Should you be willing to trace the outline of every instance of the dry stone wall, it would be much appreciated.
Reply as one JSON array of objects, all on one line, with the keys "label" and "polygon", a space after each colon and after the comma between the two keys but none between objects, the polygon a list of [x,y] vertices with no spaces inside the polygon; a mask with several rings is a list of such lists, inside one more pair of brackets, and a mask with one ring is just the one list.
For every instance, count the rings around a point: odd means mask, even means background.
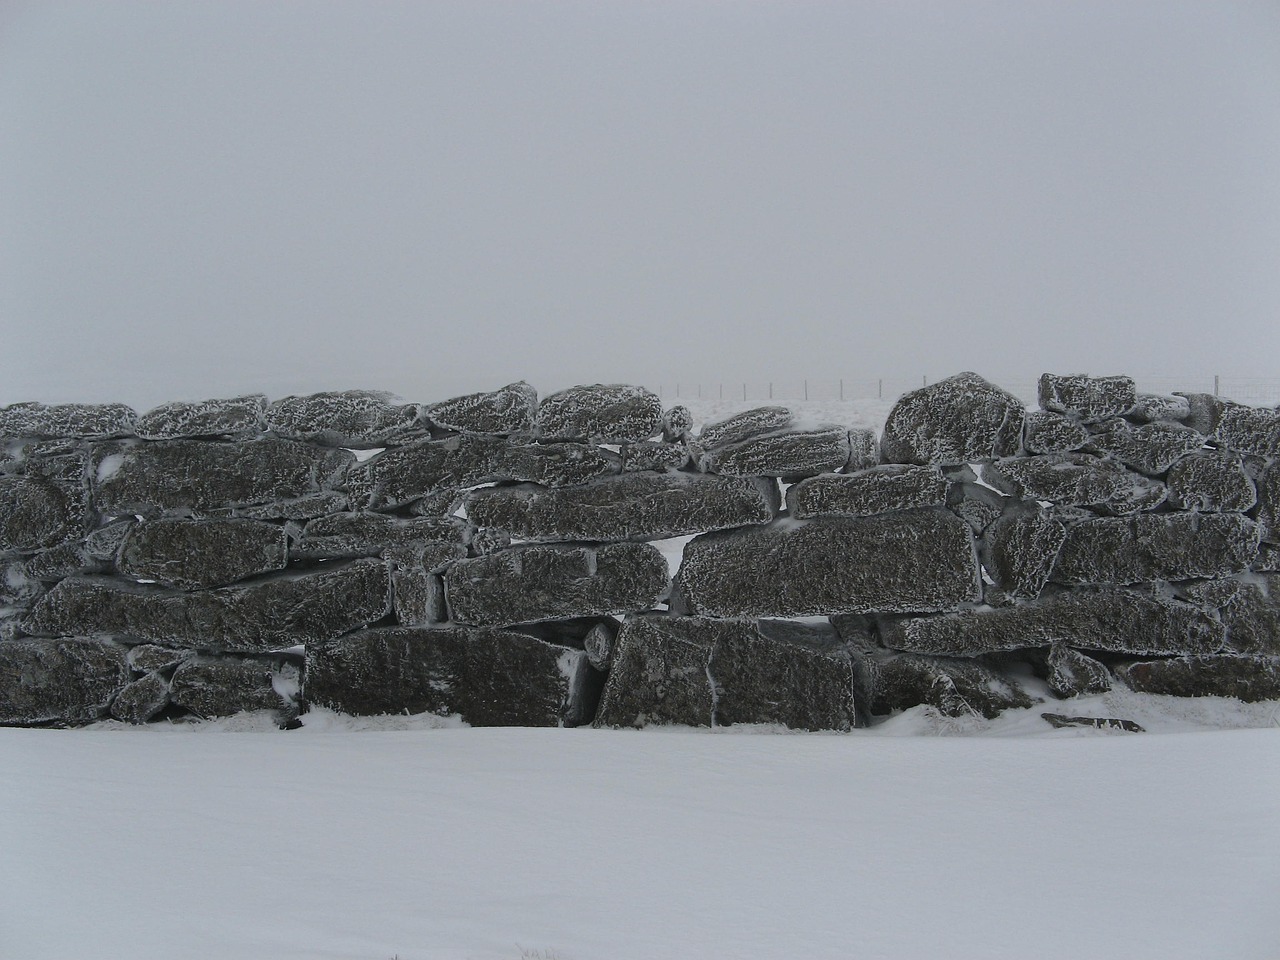
[{"label": "dry stone wall", "polygon": [[[799,729],[848,729],[912,706],[988,716],[1044,698],[1101,692],[1116,683],[1156,694],[1280,699],[1280,410],[1240,406],[1203,394],[1141,395],[1128,377],[1042,376],[1038,411],[973,373],[964,373],[900,397],[879,436],[868,430],[799,423],[786,407],[761,407],[693,431],[693,417],[638,386],[584,385],[541,398],[525,383],[423,406],[365,390],[268,400],[263,395],[164,405],[141,415],[121,404],[14,405],[0,409],[0,724],[70,726],[109,717],[133,723],[273,709],[286,727],[312,705],[352,714],[436,712],[476,724],[605,725],[772,723]],[[674,582],[657,540],[692,535]]]}]

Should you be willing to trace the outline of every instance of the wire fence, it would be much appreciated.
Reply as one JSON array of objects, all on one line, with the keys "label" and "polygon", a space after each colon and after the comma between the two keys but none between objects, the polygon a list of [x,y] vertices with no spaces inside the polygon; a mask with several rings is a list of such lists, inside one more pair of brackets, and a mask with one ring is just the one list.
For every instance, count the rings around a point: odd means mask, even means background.
[{"label": "wire fence", "polygon": [[[926,375],[916,378],[850,378],[831,380],[810,379],[798,380],[723,382],[682,381],[662,384],[655,388],[664,401],[691,399],[755,402],[863,400],[868,399],[892,399],[932,382]],[[1189,377],[1134,377],[1140,393],[1169,394],[1174,392],[1205,393],[1248,404],[1280,404],[1280,377],[1238,377],[1209,374]],[[1038,378],[996,380],[998,385],[1034,407],[1038,402]]]}]

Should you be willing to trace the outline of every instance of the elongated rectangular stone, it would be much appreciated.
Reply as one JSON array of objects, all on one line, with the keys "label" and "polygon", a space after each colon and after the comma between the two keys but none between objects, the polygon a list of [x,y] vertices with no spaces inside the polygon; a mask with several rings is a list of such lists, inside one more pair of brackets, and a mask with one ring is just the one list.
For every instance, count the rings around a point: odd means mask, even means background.
[{"label": "elongated rectangular stone", "polygon": [[87,723],[104,716],[115,697],[130,682],[132,675],[126,660],[126,647],[105,641],[79,638],[23,638],[0,640],[0,725],[29,725],[43,723]]},{"label": "elongated rectangular stone", "polygon": [[289,559],[284,528],[276,524],[244,519],[195,520],[159,518],[134,524],[128,530],[116,559],[117,570],[128,576],[184,589],[194,589],[221,586],[256,575],[283,569]]},{"label": "elongated rectangular stone", "polygon": [[369,512],[343,512],[309,520],[289,548],[295,558],[331,558],[381,556],[391,549],[410,548],[417,546],[454,544],[463,545],[470,541],[471,530],[467,522],[454,518],[427,517],[407,519]]},{"label": "elongated rectangular stone", "polygon": [[788,513],[798,519],[825,516],[862,517],[925,506],[941,505],[945,502],[948,484],[937,466],[887,464],[846,474],[824,474],[803,480],[790,487],[787,493]]},{"label": "elongated rectangular stone", "polygon": [[1259,525],[1238,513],[1192,514],[1139,514],[1127,517],[1099,518],[1070,525],[1050,577],[1053,582],[1068,584],[1129,584],[1162,580],[1173,581],[1230,575],[1247,569],[1257,555],[1260,538]]}]

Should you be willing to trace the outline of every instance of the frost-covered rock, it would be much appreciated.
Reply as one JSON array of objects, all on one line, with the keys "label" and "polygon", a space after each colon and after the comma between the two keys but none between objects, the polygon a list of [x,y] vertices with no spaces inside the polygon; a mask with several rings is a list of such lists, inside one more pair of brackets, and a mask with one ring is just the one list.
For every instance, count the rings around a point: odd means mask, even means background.
[{"label": "frost-covered rock", "polygon": [[283,569],[289,560],[284,527],[259,521],[239,519],[200,520],[159,518],[131,526],[119,551],[116,562],[117,570],[126,576],[183,589],[196,589],[221,586],[260,574]]},{"label": "frost-covered rock", "polygon": [[323,491],[311,494],[250,507],[230,508],[226,512],[233,516],[259,520],[305,520],[346,511],[349,505],[348,493],[338,491]]},{"label": "frost-covered rock", "polygon": [[932,706],[945,716],[956,717],[979,714],[989,719],[996,717],[1005,709],[1032,706],[1032,700],[1006,678],[979,662],[945,658],[907,655],[864,660],[863,668],[867,673],[867,684],[872,693],[870,712],[875,715],[885,715],[921,705]]},{"label": "frost-covered rock", "polygon": [[499,435],[532,434],[537,406],[537,392],[531,385],[522,380],[493,391],[469,394],[427,406],[423,414],[439,427],[460,432]]},{"label": "frost-covered rock", "polygon": [[1221,447],[1245,454],[1273,459],[1280,456],[1280,410],[1236,404],[1228,404],[1223,408],[1212,436],[1216,443]]},{"label": "frost-covered rock", "polygon": [[138,416],[132,408],[119,403],[97,404],[85,404],[77,403],[50,405],[34,402],[25,402],[0,407],[0,436],[37,439],[80,438],[104,438],[130,436],[135,433]]},{"label": "frost-covered rock", "polygon": [[1225,652],[1280,656],[1280,573],[1249,573],[1233,578],[1180,585],[1179,591],[1191,600],[1215,608],[1226,629]]},{"label": "frost-covered rock", "polygon": [[1015,454],[1020,446],[1025,408],[1018,398],[973,373],[966,372],[904,394],[895,404],[888,415],[881,438],[881,458],[886,462],[944,465],[966,463]]},{"label": "frost-covered rock", "polygon": [[1103,663],[1061,643],[1056,643],[1050,646],[1045,663],[1046,680],[1051,691],[1062,698],[1108,692],[1112,685],[1112,675]]},{"label": "frost-covered rock", "polygon": [[161,440],[220,437],[246,439],[256,436],[266,428],[265,412],[268,399],[263,395],[257,394],[225,399],[214,399],[196,402],[169,402],[156,407],[139,417],[136,429],[137,436],[149,440]]},{"label": "frost-covered rock", "polygon": [[704,426],[697,436],[697,445],[705,450],[739,442],[748,438],[784,429],[793,423],[795,415],[789,408],[781,406],[765,406],[744,411]]},{"label": "frost-covered rock", "polygon": [[1134,426],[1121,418],[1103,423],[1092,435],[1086,449],[1090,451],[1114,458],[1133,470],[1152,476],[1162,474],[1184,455],[1201,449],[1205,443],[1205,437],[1190,428],[1179,424],[1158,422]]},{"label": "frost-covered rock", "polygon": [[1039,405],[1046,410],[1067,414],[1085,421],[1096,421],[1127,414],[1137,406],[1138,398],[1134,380],[1125,376],[1092,377],[1085,375],[1058,375],[1047,373],[1041,375],[1038,385]]},{"label": "frost-covered rock", "polygon": [[345,512],[325,516],[308,521],[290,545],[290,554],[296,558],[343,558],[383,556],[392,548],[434,545],[465,545],[471,538],[471,528],[465,521],[455,518],[422,517],[410,519],[369,512]]},{"label": "frost-covered rock", "polygon": [[515,538],[536,541],[563,540],[603,541],[660,539],[771,521],[778,510],[779,493],[775,482],[759,479],[676,473],[660,474],[632,473],[574,486],[553,488],[525,485],[474,490],[464,498],[468,517],[479,526],[506,530]]},{"label": "frost-covered rock", "polygon": [[702,535],[687,544],[677,582],[681,596],[692,613],[717,617],[790,617],[873,612],[915,612],[947,610],[980,597],[975,549],[969,526],[943,508],[913,510],[862,518],[823,518],[806,521],[788,521],[767,527]]},{"label": "frost-covered rock", "polygon": [[142,673],[166,673],[196,654],[192,650],[176,649],[150,644],[140,644],[129,649],[127,656],[128,663],[133,670]]},{"label": "frost-covered rock", "polygon": [[451,564],[444,577],[452,619],[462,625],[503,626],[547,620],[630,613],[652,609],[670,587],[666,560],[658,549],[646,543],[615,543],[595,547],[573,546],[533,546],[519,547]]},{"label": "frost-covered rock", "polygon": [[91,556],[80,541],[62,544],[29,557],[23,566],[23,571],[27,579],[52,583],[70,576],[87,573],[108,572],[111,564]]},{"label": "frost-covered rock", "polygon": [[98,509],[107,515],[152,514],[161,511],[190,511],[200,514],[220,508],[245,507],[305,496],[337,488],[355,456],[346,450],[326,449],[294,441],[271,438],[227,443],[192,440],[163,441],[139,445],[108,456],[98,463],[93,485]]},{"label": "frost-covered rock", "polygon": [[1169,581],[1224,576],[1247,569],[1257,554],[1259,539],[1258,524],[1239,514],[1142,514],[1126,517],[1099,518],[1070,525],[1050,579],[1062,584],[1127,584],[1165,580]]},{"label": "frost-covered rock", "polygon": [[1148,592],[1118,589],[1063,593],[1009,607],[972,609],[926,617],[888,619],[881,623],[881,639],[885,646],[906,652],[964,657],[1062,644],[1085,650],[1140,655],[1170,655],[1214,653],[1221,648],[1226,633],[1221,623],[1200,607]]},{"label": "frost-covered rock", "polygon": [[176,670],[171,682],[170,699],[176,705],[203,719],[231,716],[244,711],[275,710],[284,718],[296,713],[296,703],[279,691],[298,684],[297,668],[288,664],[281,666],[271,659],[246,657],[196,657],[184,661]]},{"label": "frost-covered rock", "polygon": [[608,671],[611,664],[618,628],[612,621],[601,621],[591,627],[583,639],[583,648],[592,666],[601,671]]},{"label": "frost-covered rock", "polygon": [[1056,729],[1081,727],[1102,730],[1119,730],[1131,733],[1138,733],[1145,732],[1144,728],[1135,722],[1130,720],[1119,718],[1109,718],[1070,716],[1048,712],[1043,712],[1040,717]]},{"label": "frost-covered rock", "polygon": [[1066,535],[1066,527],[1047,510],[1039,507],[1033,501],[1010,508],[986,527],[979,542],[979,554],[983,565],[997,588],[1016,598],[1034,598],[1039,596],[1048,579]]},{"label": "frost-covered rock", "polygon": [[104,577],[70,578],[62,581],[37,601],[21,622],[26,631],[36,636],[95,635],[129,636],[143,642],[213,651],[258,652],[323,641],[381,619],[391,607],[388,568],[379,560],[360,560],[344,566],[333,565],[317,572],[283,576],[248,584],[192,593],[175,592]]},{"label": "frost-covered rock", "polygon": [[833,427],[823,429],[783,431],[755,436],[706,451],[699,457],[699,466],[703,471],[730,476],[767,476],[797,479],[843,468],[849,462],[851,450],[848,431],[844,428]]},{"label": "frost-covered rock", "polygon": [[1062,414],[1049,411],[1034,411],[1026,414],[1023,429],[1023,448],[1031,454],[1042,454],[1077,451],[1089,442],[1090,434],[1080,422]]},{"label": "frost-covered rock", "polygon": [[624,443],[650,439],[662,432],[663,412],[660,399],[649,390],[637,386],[596,384],[588,386],[576,386],[545,397],[537,409],[536,422],[541,437],[550,440],[579,440],[597,443]]},{"label": "frost-covered rock", "polygon": [[1128,414],[1131,419],[1140,422],[1173,422],[1184,423],[1192,417],[1191,403],[1185,395],[1161,395],[1145,393],[1138,393],[1136,406]]},{"label": "frost-covered rock", "polygon": [[393,598],[393,609],[397,622],[403,625],[422,625],[442,623],[449,620],[442,577],[420,566],[397,566],[392,567],[391,575]]},{"label": "frost-covered rock", "polygon": [[800,481],[788,489],[786,499],[788,512],[793,518],[802,519],[820,516],[862,517],[925,506],[944,505],[948,484],[940,469],[935,466],[886,464],[846,474],[825,474]]},{"label": "frost-covered rock", "polygon": [[95,560],[114,562],[121,546],[129,533],[138,521],[131,517],[109,522],[86,535],[82,542],[84,553]]},{"label": "frost-covered rock", "polygon": [[1178,392],[1174,395],[1184,399],[1188,402],[1189,413],[1184,422],[1203,435],[1212,436],[1216,430],[1219,420],[1228,403],[1211,394],[1201,393]]},{"label": "frost-covered rock", "polygon": [[797,644],[770,639],[753,622],[645,615],[628,619],[617,637],[611,669],[596,721],[598,726],[633,727],[662,724],[721,726],[736,723],[769,723],[810,730],[846,730],[857,725],[851,659],[828,655]]},{"label": "frost-covered rock", "polygon": [[1258,478],[1256,485],[1258,505],[1257,519],[1262,529],[1262,536],[1269,541],[1280,543],[1280,459],[1269,465]]},{"label": "frost-covered rock", "polygon": [[45,592],[47,586],[38,579],[28,575],[25,561],[19,558],[0,562],[0,607],[16,605],[24,605],[38,597]]},{"label": "frost-covered rock", "polygon": [[983,481],[1001,492],[1021,498],[1051,502],[1060,507],[1075,506],[1099,508],[1118,514],[1154,509],[1166,500],[1167,490],[1161,482],[1130,471],[1113,461],[1082,453],[1062,453],[1037,456],[1007,458],[984,464],[980,470]]},{"label": "frost-covered rock", "polygon": [[1134,663],[1117,668],[1117,676],[1133,690],[1144,693],[1191,697],[1209,696],[1230,697],[1247,702],[1280,699],[1280,657],[1270,656],[1221,654]]},{"label": "frost-covered rock", "polygon": [[663,439],[669,442],[681,442],[688,439],[691,434],[694,422],[692,414],[685,405],[675,405],[664,413],[662,428]]},{"label": "frost-covered rock", "polygon": [[382,447],[403,442],[426,431],[417,405],[402,403],[384,392],[356,390],[284,397],[269,404],[265,413],[267,428],[282,437],[351,449]]},{"label": "frost-covered rock", "polygon": [[1165,481],[1168,491],[1168,502],[1175,507],[1203,512],[1243,512],[1253,508],[1257,498],[1256,489],[1239,455],[1228,452],[1206,452],[1183,456],[1171,466]]},{"label": "frost-covered rock", "polygon": [[90,722],[104,716],[115,697],[132,679],[124,648],[109,641],[61,638],[45,639],[24,638],[0,640],[0,725],[30,725],[48,723],[78,724]]},{"label": "frost-covered rock", "polygon": [[11,551],[29,552],[52,547],[79,533],[77,520],[63,491],[55,484],[37,478],[0,476],[0,552]]},{"label": "frost-covered rock", "polygon": [[624,472],[677,470],[689,465],[690,453],[686,444],[661,441],[640,441],[621,446],[622,469]]},{"label": "frost-covered rock", "polygon": [[150,673],[130,683],[122,689],[111,704],[110,713],[112,717],[123,722],[141,724],[151,720],[169,705],[170,680],[160,673]]},{"label": "frost-covered rock", "polygon": [[954,481],[949,484],[946,499],[947,507],[968,524],[976,535],[982,533],[990,523],[1000,516],[1012,499],[987,486],[965,481]]},{"label": "frost-covered rock", "polygon": [[603,676],[591,666],[585,652],[552,644],[521,633],[484,627],[441,626],[437,627],[395,627],[366,630],[308,648],[303,695],[312,704],[355,715],[431,713],[444,716],[455,715],[474,726],[575,726],[593,720]]}]

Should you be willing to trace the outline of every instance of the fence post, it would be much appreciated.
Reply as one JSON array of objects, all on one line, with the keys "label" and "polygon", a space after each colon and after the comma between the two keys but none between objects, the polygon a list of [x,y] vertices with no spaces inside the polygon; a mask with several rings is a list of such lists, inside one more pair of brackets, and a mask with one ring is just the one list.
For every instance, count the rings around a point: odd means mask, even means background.
[{"label": "fence post", "polygon": [[843,379],[841,378],[839,382],[839,397],[842,402],[844,399],[844,394]]},{"label": "fence post", "polygon": [[806,378],[804,381],[804,400],[808,401],[809,398],[808,393],[808,382]]},{"label": "fence post", "polygon": [[773,399],[773,386],[772,382],[769,382],[768,387],[768,395],[769,399]]},{"label": "fence post", "polygon": [[1214,377],[1214,388],[1213,392],[1215,397],[1218,397],[1220,394],[1220,382],[1219,375],[1215,374]]},{"label": "fence post", "polygon": [[922,375],[922,387],[927,386],[927,375]]},{"label": "fence post", "polygon": [[881,377],[878,381],[878,398],[881,399],[883,398],[883,380]]},{"label": "fence post", "polygon": [[745,382],[743,384],[743,401],[745,402],[747,399],[747,386]]},{"label": "fence post", "polygon": [[723,383],[722,383],[720,384],[719,385],[719,399],[723,400]]}]

